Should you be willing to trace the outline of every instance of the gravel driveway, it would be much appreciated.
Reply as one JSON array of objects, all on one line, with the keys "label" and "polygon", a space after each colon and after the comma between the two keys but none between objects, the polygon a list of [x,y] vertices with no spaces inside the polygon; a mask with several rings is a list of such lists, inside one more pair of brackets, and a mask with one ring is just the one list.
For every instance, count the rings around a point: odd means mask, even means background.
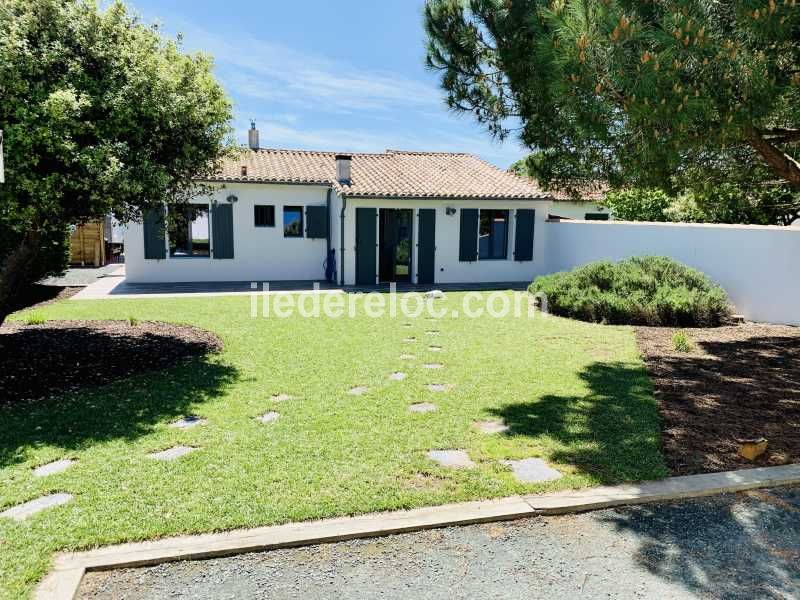
[{"label": "gravel driveway", "polygon": [[289,598],[384,599],[459,598],[800,598],[800,487],[602,511],[585,514],[452,528],[219,559],[168,564],[150,568],[87,574],[79,598],[161,599],[166,598],[220,599]]}]

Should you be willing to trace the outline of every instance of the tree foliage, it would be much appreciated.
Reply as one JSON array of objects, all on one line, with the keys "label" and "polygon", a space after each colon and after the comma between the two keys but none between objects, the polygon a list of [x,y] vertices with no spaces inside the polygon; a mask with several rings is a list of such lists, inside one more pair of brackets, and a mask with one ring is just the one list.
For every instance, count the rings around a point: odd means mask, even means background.
[{"label": "tree foliage", "polygon": [[506,137],[518,123],[520,141],[537,152],[528,167],[543,184],[564,189],[600,179],[616,187],[632,186],[670,188],[673,176],[686,167],[727,158],[730,148],[749,155],[748,166],[759,156],[773,177],[800,191],[800,164],[793,158],[800,136],[800,13],[796,0],[636,0],[428,0],[425,9],[428,67],[439,72],[450,108],[470,113],[496,137]]},{"label": "tree foliage", "polygon": [[215,169],[228,135],[231,106],[221,86],[213,79],[211,59],[203,54],[183,54],[177,41],[163,39],[157,27],[144,25],[118,1],[100,11],[92,0],[0,0],[0,127],[5,131],[6,183],[0,186],[0,324],[10,296],[48,271],[56,271],[64,266],[64,253],[52,252],[64,243],[68,226],[112,213],[121,221],[140,219],[144,210],[166,203],[181,203],[200,192],[195,176]]},{"label": "tree foliage", "polygon": [[610,192],[604,198],[602,204],[610,209],[615,219],[625,220],[658,222],[670,220],[665,213],[672,203],[674,199],[660,189],[642,188],[632,188],[628,189]]}]

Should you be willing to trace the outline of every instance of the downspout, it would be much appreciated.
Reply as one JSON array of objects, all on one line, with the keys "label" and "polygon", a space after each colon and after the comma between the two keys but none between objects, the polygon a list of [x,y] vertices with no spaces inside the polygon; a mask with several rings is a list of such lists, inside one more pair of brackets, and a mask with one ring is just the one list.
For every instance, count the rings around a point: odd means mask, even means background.
[{"label": "downspout", "polygon": [[331,225],[331,197],[332,189],[330,186],[327,190],[326,202],[327,212],[329,219],[326,238],[326,259],[330,256],[331,246],[331,233],[332,229]]},{"label": "downspout", "polygon": [[345,246],[345,212],[347,204],[346,196],[342,194],[342,206],[340,214],[340,244],[339,269],[341,276],[341,285],[344,286],[345,282],[345,262],[344,258]]}]

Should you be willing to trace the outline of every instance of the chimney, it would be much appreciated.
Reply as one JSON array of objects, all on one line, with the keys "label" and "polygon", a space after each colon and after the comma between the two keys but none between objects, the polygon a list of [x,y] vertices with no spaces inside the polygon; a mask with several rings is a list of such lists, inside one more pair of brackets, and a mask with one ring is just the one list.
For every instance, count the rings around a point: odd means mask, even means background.
[{"label": "chimney", "polygon": [[335,156],[337,181],[340,183],[349,185],[351,182],[351,162],[352,156],[348,154],[339,154]]},{"label": "chimney", "polygon": [[253,119],[251,122],[251,127],[248,133],[248,142],[249,148],[253,150],[257,150],[260,148],[259,143],[259,132],[256,128],[256,124]]}]

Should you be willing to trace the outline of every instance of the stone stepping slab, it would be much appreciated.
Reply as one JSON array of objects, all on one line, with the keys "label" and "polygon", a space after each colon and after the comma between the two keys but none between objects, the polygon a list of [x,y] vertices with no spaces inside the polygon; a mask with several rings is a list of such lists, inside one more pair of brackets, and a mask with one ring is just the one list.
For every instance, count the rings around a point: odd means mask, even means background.
[{"label": "stone stepping slab", "polygon": [[403,341],[405,343],[414,343],[416,342],[416,338],[414,337],[406,337],[408,338],[404,338]]},{"label": "stone stepping slab", "polygon": [[196,447],[182,446],[179,445],[162,451],[148,454],[149,457],[156,460],[167,461],[171,461],[186,455],[196,450]]},{"label": "stone stepping slab", "polygon": [[353,395],[362,395],[367,392],[368,388],[365,386],[357,386],[348,390],[348,394]]},{"label": "stone stepping slab", "polygon": [[389,379],[396,381],[400,381],[405,380],[407,376],[406,373],[400,372],[395,372],[389,375]]},{"label": "stone stepping slab", "polygon": [[63,459],[45,464],[38,467],[33,470],[33,475],[37,477],[42,477],[63,472],[70,468],[76,461],[69,459]]},{"label": "stone stepping slab", "polygon": [[401,360],[413,360],[417,357],[415,355],[411,354],[401,354],[400,357]]},{"label": "stone stepping slab", "polygon": [[424,368],[429,369],[441,369],[445,366],[444,365],[440,363],[427,363],[423,365]]},{"label": "stone stepping slab", "polygon": [[279,418],[280,414],[274,411],[270,411],[256,418],[262,423],[268,423],[275,422]]},{"label": "stone stepping slab", "polygon": [[441,346],[432,345],[428,347],[428,350],[432,352],[438,352],[442,351],[442,350]]},{"label": "stone stepping slab", "polygon": [[10,518],[17,521],[21,521],[43,510],[68,503],[73,499],[73,495],[66,493],[58,493],[38,498],[10,508],[0,513],[0,517]]},{"label": "stone stepping slab", "polygon": [[274,394],[269,398],[273,401],[278,402],[288,401],[292,398],[290,395],[283,393],[279,393],[278,394]]},{"label": "stone stepping slab", "polygon": [[425,332],[428,335],[432,336],[436,336],[440,335],[440,331],[436,330],[430,330]]},{"label": "stone stepping slab", "polygon": [[551,467],[544,461],[538,458],[528,458],[520,460],[505,460],[500,462],[506,466],[510,466],[517,481],[525,483],[536,483],[550,481],[560,479],[564,475],[557,470]]},{"label": "stone stepping slab", "polygon": [[446,392],[452,390],[455,386],[452,384],[432,383],[427,385],[428,389],[433,392]]},{"label": "stone stepping slab", "polygon": [[169,424],[173,428],[183,429],[187,429],[206,424],[208,420],[192,415],[182,418]]},{"label": "stone stepping slab", "polygon": [[432,403],[426,402],[422,402],[420,403],[414,403],[409,406],[409,411],[416,413],[426,413],[436,411],[437,409],[436,405]]},{"label": "stone stepping slab", "polygon": [[461,450],[431,450],[427,452],[427,457],[445,467],[457,469],[471,469],[476,467],[476,464],[471,460],[466,452]]},{"label": "stone stepping slab", "polygon": [[505,424],[505,422],[501,420],[487,420],[485,421],[477,421],[473,423],[473,427],[481,433],[489,434],[502,433],[509,431],[509,426]]}]

